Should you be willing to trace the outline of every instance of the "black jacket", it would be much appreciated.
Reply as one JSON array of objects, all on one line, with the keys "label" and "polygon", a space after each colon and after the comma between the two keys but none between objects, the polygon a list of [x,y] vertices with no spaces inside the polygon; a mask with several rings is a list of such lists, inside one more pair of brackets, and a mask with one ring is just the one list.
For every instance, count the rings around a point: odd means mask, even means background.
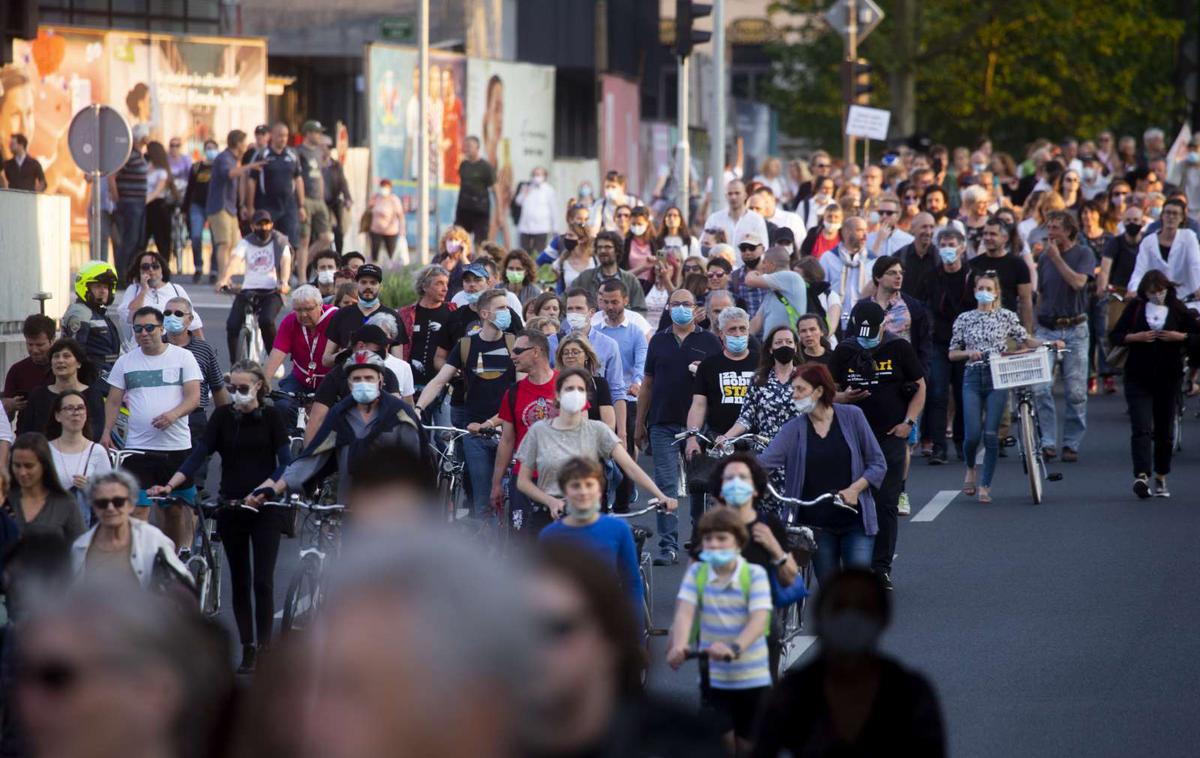
[{"label": "black jacket", "polygon": [[1139,297],[1128,302],[1109,334],[1111,344],[1115,346],[1126,346],[1128,350],[1125,366],[1125,381],[1147,386],[1178,386],[1183,368],[1184,348],[1200,344],[1200,323],[1195,314],[1176,298],[1172,298],[1167,304],[1169,310],[1163,329],[1167,331],[1180,331],[1191,335],[1183,342],[1125,342],[1126,335],[1151,330],[1146,319],[1146,300]]},{"label": "black jacket", "polygon": [[[931,331],[930,319],[928,309],[919,300],[901,291],[901,296],[909,310],[911,319],[910,336],[910,342],[915,350],[922,365],[928,373],[929,368]],[[861,298],[858,302],[869,301],[871,297]]]}]

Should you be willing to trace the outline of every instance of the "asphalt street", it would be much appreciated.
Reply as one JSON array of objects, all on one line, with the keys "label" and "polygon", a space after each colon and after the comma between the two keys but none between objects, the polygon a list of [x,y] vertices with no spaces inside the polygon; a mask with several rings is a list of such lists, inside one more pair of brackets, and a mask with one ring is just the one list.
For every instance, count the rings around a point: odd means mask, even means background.
[{"label": "asphalt street", "polygon": [[[990,506],[961,495],[962,464],[933,467],[915,458],[908,483],[913,516],[902,520],[894,572],[894,620],[883,641],[884,650],[930,677],[940,696],[952,755],[979,758],[1022,756],[1196,756],[1200,735],[1200,594],[1194,587],[1200,572],[1200,515],[1194,494],[1200,486],[1200,421],[1189,411],[1182,452],[1176,458],[1169,499],[1136,500],[1131,490],[1128,422],[1121,395],[1090,398],[1087,433],[1078,463],[1052,465],[1064,478],[1046,484],[1045,503],[1034,506],[1016,455],[1000,460]],[[697,703],[695,668],[672,672],[664,663],[665,637],[653,640],[652,691],[682,703]],[[210,340],[225,362],[224,323],[230,299],[183,281],[205,321]],[[657,625],[668,625],[683,565],[654,569],[654,611]],[[298,559],[298,542],[285,539],[275,576],[278,608]],[[234,630],[226,589],[222,619]]]}]

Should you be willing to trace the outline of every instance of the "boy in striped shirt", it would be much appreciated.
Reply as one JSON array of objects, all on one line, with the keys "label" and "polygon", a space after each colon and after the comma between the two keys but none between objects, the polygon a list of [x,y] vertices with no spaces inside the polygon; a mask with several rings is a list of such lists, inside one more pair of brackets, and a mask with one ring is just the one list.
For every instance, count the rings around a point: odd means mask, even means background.
[{"label": "boy in striped shirt", "polygon": [[760,702],[772,683],[765,635],[772,606],[769,580],[764,569],[745,560],[740,554],[748,539],[748,533],[734,509],[716,508],[707,512],[697,525],[696,536],[703,546],[699,561],[689,566],[678,594],[667,659],[672,668],[679,669],[690,646],[708,651],[710,658],[711,691],[707,705],[722,722],[722,728],[732,755],[749,751],[754,721]]}]

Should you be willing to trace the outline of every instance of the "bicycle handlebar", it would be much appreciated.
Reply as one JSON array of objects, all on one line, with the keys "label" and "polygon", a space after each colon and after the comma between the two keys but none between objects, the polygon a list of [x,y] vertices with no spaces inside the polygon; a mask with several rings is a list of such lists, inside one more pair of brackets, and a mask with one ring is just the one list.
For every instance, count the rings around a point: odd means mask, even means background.
[{"label": "bicycle handlebar", "polygon": [[[701,650],[689,649],[685,654],[685,660],[711,660],[713,657],[708,650]],[[732,660],[732,657],[728,656],[724,656],[716,660],[720,660],[728,662]]]},{"label": "bicycle handlebar", "polygon": [[653,498],[648,501],[647,507],[637,511],[632,511],[625,513],[617,513],[613,512],[608,514],[616,518],[629,519],[643,515],[655,510],[665,512],[666,510],[665,504],[656,498]]},{"label": "bicycle handlebar", "polygon": [[474,433],[466,429],[459,428],[452,426],[425,425],[423,428],[429,432],[444,432],[450,435],[459,437],[474,434],[481,436],[497,436],[502,432],[498,427],[482,428]]},{"label": "bicycle handlebar", "polygon": [[317,392],[313,390],[305,390],[289,391],[276,389],[269,392],[268,397],[273,400],[284,399],[289,399],[305,402],[316,399]]},{"label": "bicycle handlebar", "polygon": [[849,510],[857,514],[859,512],[857,508],[846,503],[838,492],[825,493],[810,501],[785,496],[778,492],[769,482],[767,486],[769,494],[781,502],[800,507],[812,507],[827,503],[831,505]]}]

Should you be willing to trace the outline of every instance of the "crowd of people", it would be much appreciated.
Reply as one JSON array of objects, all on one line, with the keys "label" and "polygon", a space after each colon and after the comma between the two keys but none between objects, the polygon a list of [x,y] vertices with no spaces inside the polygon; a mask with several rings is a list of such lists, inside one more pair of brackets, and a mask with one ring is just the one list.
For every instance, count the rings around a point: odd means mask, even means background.
[{"label": "crowd of people", "polygon": [[[692,215],[662,181],[643,203],[617,171],[605,174],[601,198],[579,191],[560,208],[544,167],[518,189],[520,245],[507,250],[487,239],[494,174],[473,137],[465,145],[458,224],[442,231],[429,264],[413,270],[414,301],[383,303],[383,259],[408,256],[403,205],[382,180],[362,225],[371,254],[341,250],[336,209],[350,199],[327,170],[330,156],[320,123],[306,122],[294,147],[284,125],[234,132],[184,171],[187,217],[212,233],[211,285],[239,288],[226,328],[229,362],[221,361],[159,235],[172,156],[134,133],[137,150],[108,186],[119,240],[114,262],[90,261],[75,276],[75,301],[60,320],[30,315],[23,329],[29,356],[7,372],[0,423],[1,537],[10,626],[0,656],[5,755],[38,754],[111,755],[132,740],[163,754],[379,755],[403,748],[420,755],[739,755],[944,754],[938,702],[928,682],[876,651],[890,614],[894,559],[913,463],[964,465],[963,493],[989,504],[1008,425],[1008,391],[994,388],[988,360],[1009,351],[1055,347],[1056,380],[1036,389],[1043,456],[1076,463],[1084,453],[1089,395],[1123,390],[1129,406],[1134,494],[1167,498],[1176,403],[1198,390],[1200,323],[1187,303],[1200,293],[1200,140],[1169,173],[1161,131],[1148,130],[1139,150],[1105,132],[1093,141],[1035,142],[1021,164],[993,147],[896,149],[862,171],[819,150],[787,167],[771,159],[751,181],[734,161],[724,179],[724,208]],[[344,550],[316,634],[275,647],[275,560],[295,519],[270,503],[328,482],[350,512]],[[685,565],[665,657],[674,668],[706,655],[702,721],[644,695],[643,592],[635,533],[621,515],[655,498],[653,566]],[[217,495],[217,530],[229,567],[242,674],[257,672],[248,690],[228,676],[229,643],[174,597],[128,592],[168,567],[185,583],[201,491]],[[809,615],[821,640],[817,657],[779,679],[779,613],[805,596],[808,563],[822,591]],[[434,451],[446,442],[432,427],[461,429],[465,503],[439,502]],[[444,528],[446,520],[514,533],[527,550],[493,564]],[[268,353],[262,366],[237,352],[244,306],[255,310]],[[119,732],[98,727],[105,690],[136,712]],[[793,544],[787,524],[815,532],[815,548]],[[801,512],[786,503],[838,496]],[[321,718],[288,718],[314,705]],[[1053,385],[1062,384],[1061,427]]]}]

